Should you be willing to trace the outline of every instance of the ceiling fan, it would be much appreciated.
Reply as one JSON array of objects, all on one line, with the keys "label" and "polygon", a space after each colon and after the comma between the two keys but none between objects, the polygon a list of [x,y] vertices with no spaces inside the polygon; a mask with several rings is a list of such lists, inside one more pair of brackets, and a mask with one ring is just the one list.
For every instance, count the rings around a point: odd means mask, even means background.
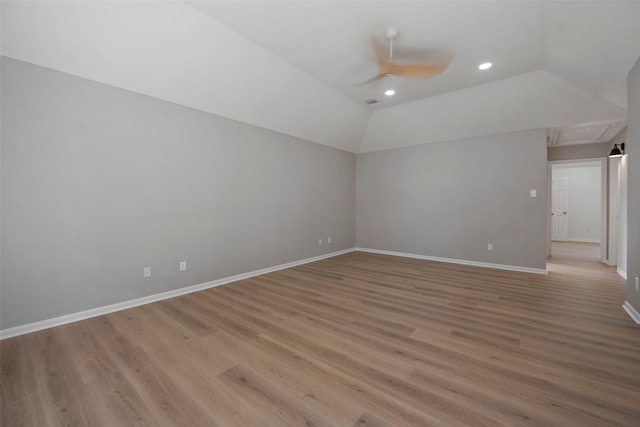
[{"label": "ceiling fan", "polygon": [[376,56],[379,66],[378,74],[370,79],[360,84],[361,85],[367,84],[387,76],[397,76],[412,79],[422,79],[431,77],[445,70],[449,64],[444,62],[430,63],[401,64],[393,62],[393,54],[394,40],[399,36],[399,31],[396,27],[385,30],[385,36],[389,45],[388,57],[386,54],[386,50],[382,42],[375,35],[372,39]]}]

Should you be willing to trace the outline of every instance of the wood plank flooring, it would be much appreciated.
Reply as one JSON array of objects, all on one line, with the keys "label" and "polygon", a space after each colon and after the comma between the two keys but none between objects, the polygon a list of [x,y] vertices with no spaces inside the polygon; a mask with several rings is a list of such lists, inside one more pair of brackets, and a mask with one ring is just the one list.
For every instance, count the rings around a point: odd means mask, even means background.
[{"label": "wood plank flooring", "polygon": [[551,258],[555,258],[557,257],[562,261],[580,261],[587,263],[599,262],[601,253],[601,243],[580,242],[558,241],[552,241],[551,248]]},{"label": "wood plank flooring", "polygon": [[640,426],[640,330],[621,308],[625,297],[624,282],[612,269],[595,262],[576,261],[556,250],[548,276],[503,271],[355,252],[172,299],[1,341],[1,426],[12,426],[428,426]]}]

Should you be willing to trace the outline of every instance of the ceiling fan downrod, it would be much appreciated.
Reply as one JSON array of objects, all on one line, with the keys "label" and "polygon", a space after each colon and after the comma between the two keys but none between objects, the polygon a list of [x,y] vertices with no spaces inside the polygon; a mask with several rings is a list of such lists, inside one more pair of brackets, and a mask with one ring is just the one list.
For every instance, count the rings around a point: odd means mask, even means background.
[{"label": "ceiling fan downrod", "polygon": [[385,38],[388,40],[389,44],[389,62],[392,62],[393,58],[393,44],[394,40],[399,34],[399,30],[396,28],[390,28],[385,31]]}]

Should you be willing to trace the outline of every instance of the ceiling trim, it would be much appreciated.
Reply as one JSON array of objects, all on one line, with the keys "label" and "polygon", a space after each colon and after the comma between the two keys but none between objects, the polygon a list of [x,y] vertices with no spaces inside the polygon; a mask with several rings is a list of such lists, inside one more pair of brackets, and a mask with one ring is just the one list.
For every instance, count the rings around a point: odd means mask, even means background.
[{"label": "ceiling trim", "polygon": [[578,124],[574,125],[548,129],[547,138],[549,148],[550,147],[595,143],[610,142],[626,125],[626,120],[618,120],[614,121],[604,121]]}]

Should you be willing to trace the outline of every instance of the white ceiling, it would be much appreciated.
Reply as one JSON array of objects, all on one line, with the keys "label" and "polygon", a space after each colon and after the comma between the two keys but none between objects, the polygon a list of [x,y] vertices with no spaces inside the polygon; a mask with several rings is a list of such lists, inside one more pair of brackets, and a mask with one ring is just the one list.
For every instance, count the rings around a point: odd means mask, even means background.
[{"label": "white ceiling", "polygon": [[547,132],[548,142],[548,146],[572,145],[590,143],[601,143],[611,141],[624,127],[627,122],[611,121],[603,121],[605,122],[583,123],[579,125],[567,126],[556,128],[549,128]]},{"label": "white ceiling", "polygon": [[[626,74],[640,55],[640,2],[596,1],[352,1],[219,1],[68,2],[2,1],[2,54],[19,59],[352,152],[362,152],[544,127],[568,129],[585,124],[625,122],[626,116]],[[399,62],[452,56],[451,64],[442,74],[419,82],[390,76],[370,85],[356,85],[377,73],[370,37],[392,26],[401,30],[393,57]],[[482,73],[476,66],[487,59],[495,66]],[[382,102],[370,108],[361,102],[372,97]],[[397,91],[391,99],[382,94],[389,87]]]},{"label": "white ceiling", "polygon": [[[338,89],[359,102],[372,97],[381,101],[380,107],[387,107],[488,82],[542,68],[544,64],[541,13],[542,3],[472,2],[404,2],[400,1],[312,2],[222,2],[194,2],[195,7],[310,74]],[[447,71],[430,79],[415,81],[394,77],[363,86],[357,86],[378,72],[370,37],[375,35],[384,40],[384,30],[391,27],[399,28],[400,34],[395,43],[394,58],[398,63],[435,59],[447,54],[452,55],[452,61]],[[490,72],[479,72],[476,67],[486,60],[492,60],[496,65]],[[391,98],[383,96],[386,88],[396,89],[396,95]]]}]

